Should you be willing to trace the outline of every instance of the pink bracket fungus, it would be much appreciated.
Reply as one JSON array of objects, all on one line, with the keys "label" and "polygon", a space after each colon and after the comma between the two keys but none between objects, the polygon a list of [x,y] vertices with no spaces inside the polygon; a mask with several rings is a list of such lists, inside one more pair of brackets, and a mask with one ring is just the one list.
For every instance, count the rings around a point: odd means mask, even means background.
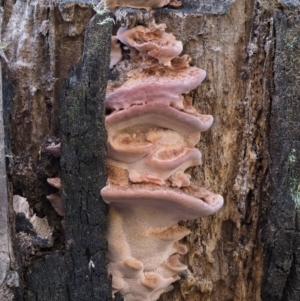
[{"label": "pink bracket fungus", "polygon": [[61,143],[59,143],[55,145],[50,145],[45,148],[45,150],[51,154],[55,157],[60,157],[61,155]]},{"label": "pink bracket fungus", "polygon": [[[124,62],[120,61],[117,65],[119,77],[116,81],[108,83],[106,102],[107,113],[105,122],[108,135],[107,150],[108,182],[106,187],[101,190],[101,195],[110,208],[108,220],[108,270],[112,277],[113,294],[118,291],[123,295],[125,301],[153,301],[158,299],[162,293],[172,290],[172,283],[180,279],[178,274],[188,268],[180,262],[180,255],[186,254],[188,249],[178,241],[190,233],[188,229],[178,225],[178,221],[195,219],[213,214],[223,206],[223,197],[204,189],[190,184],[191,175],[185,171],[189,168],[201,164],[201,152],[194,147],[200,141],[200,133],[208,129],[213,123],[213,116],[200,114],[192,107],[192,99],[187,94],[201,84],[206,74],[204,70],[189,66],[188,56],[178,57],[182,50],[182,43],[177,41],[173,35],[165,32],[165,24],[153,25],[149,28],[138,26],[129,30],[122,28],[118,31],[117,38],[131,49],[131,60]],[[135,1],[136,5],[141,2]]]},{"label": "pink bracket fungus", "polygon": [[117,37],[122,43],[139,51],[143,55],[147,55],[156,58],[160,64],[167,66],[171,66],[171,60],[176,57],[182,52],[183,48],[181,41],[177,41],[175,37],[171,34],[165,32],[166,25],[164,24],[157,25],[153,24],[149,29],[143,26],[138,26],[131,29],[126,29],[122,27],[118,30]]},{"label": "pink bracket fungus", "polygon": [[50,185],[58,189],[59,191],[48,196],[47,197],[48,201],[49,200],[57,214],[61,216],[64,216],[65,213],[61,196],[61,191],[62,187],[60,178],[48,178],[47,181]]},{"label": "pink bracket fungus", "polygon": [[178,70],[178,73],[173,73],[169,72],[164,75],[151,75],[146,77],[136,78],[136,77],[128,80],[120,87],[116,89],[113,89],[107,94],[106,103],[107,108],[114,110],[126,109],[135,104],[159,103],[172,106],[180,110],[184,109],[183,101],[184,101],[183,93],[187,93],[194,89],[205,79],[206,73],[204,70],[194,67]]}]

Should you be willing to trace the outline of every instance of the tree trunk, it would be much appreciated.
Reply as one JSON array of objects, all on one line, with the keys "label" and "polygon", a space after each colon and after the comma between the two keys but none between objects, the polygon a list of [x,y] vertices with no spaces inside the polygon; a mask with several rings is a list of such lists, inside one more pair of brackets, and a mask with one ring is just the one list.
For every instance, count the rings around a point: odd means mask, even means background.
[{"label": "tree trunk", "polygon": [[[183,241],[190,251],[181,260],[188,265],[188,271],[183,273],[174,290],[162,296],[160,300],[211,301],[299,301],[300,287],[299,185],[300,181],[299,115],[300,49],[300,8],[297,0],[247,1],[243,0],[205,1],[184,0],[181,9],[163,8],[150,11],[122,8],[115,10],[116,23],[113,32],[120,26],[148,25],[153,17],[157,24],[166,23],[168,32],[172,32],[184,45],[183,53],[191,56],[191,63],[207,71],[207,78],[197,90],[192,92],[194,105],[200,113],[214,115],[214,126],[202,135],[199,147],[202,153],[202,166],[191,169],[193,183],[223,195],[225,202],[224,207],[213,216],[182,223],[193,232]],[[8,205],[10,230],[4,231],[12,239],[13,249],[10,253],[10,272],[6,268],[3,279],[8,279],[9,273],[18,272],[20,279],[19,284],[15,281],[0,283],[2,289],[15,293],[15,300],[111,300],[110,280],[105,270],[106,232],[107,207],[100,198],[99,189],[105,185],[106,177],[104,158],[106,145],[103,102],[107,78],[114,78],[114,72],[108,73],[111,24],[98,25],[99,17],[93,18],[92,1],[5,0],[4,4],[3,45],[9,44],[4,50],[8,62],[3,61],[3,109],[9,194],[7,205],[5,194],[0,197],[2,208]],[[34,213],[41,218],[46,216],[52,230],[52,242],[41,242],[26,222],[22,214],[13,211],[13,194],[25,197]],[[58,191],[47,183],[47,178],[62,177],[63,188],[61,193],[65,204],[65,230],[46,196]],[[62,141],[62,159],[54,157],[45,151],[47,146]],[[12,300],[12,295],[7,295],[6,300]],[[6,184],[1,182],[0,191]]]}]

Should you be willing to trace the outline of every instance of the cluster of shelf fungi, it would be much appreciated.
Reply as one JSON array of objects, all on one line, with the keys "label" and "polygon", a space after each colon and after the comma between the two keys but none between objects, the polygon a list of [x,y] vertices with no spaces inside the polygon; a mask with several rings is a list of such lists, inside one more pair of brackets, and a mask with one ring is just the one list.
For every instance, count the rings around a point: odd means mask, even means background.
[{"label": "cluster of shelf fungi", "polygon": [[[200,141],[200,133],[212,126],[213,116],[200,114],[192,107],[192,100],[188,93],[199,86],[206,76],[206,72],[199,68],[190,66],[188,55],[179,56],[182,51],[182,44],[170,33],[165,33],[166,25],[151,23],[149,27],[139,26],[131,29],[121,28],[112,40],[114,50],[111,61],[115,63],[119,75],[117,79],[108,83],[106,102],[107,113],[105,122],[108,135],[107,152],[108,184],[101,192],[103,198],[110,206],[108,232],[108,271],[113,281],[113,293],[119,291],[126,301],[157,300],[161,294],[173,289],[172,283],[180,279],[178,274],[188,268],[179,261],[180,255],[187,253],[187,247],[178,241],[190,233],[188,229],[177,224],[181,220],[190,220],[209,215],[217,211],[223,205],[223,198],[203,188],[192,186],[189,173],[184,172],[189,168],[201,164],[201,152],[194,146]],[[130,49],[130,59],[117,62],[121,51],[119,41]]]}]

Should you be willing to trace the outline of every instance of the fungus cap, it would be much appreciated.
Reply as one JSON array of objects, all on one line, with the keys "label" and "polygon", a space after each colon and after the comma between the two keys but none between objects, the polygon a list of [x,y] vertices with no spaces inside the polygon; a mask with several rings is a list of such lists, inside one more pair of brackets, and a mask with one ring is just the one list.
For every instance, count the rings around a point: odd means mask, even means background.
[{"label": "fungus cap", "polygon": [[[195,219],[213,214],[222,207],[224,201],[222,196],[213,193],[203,188],[194,188],[197,190],[198,198],[185,193],[181,190],[176,190],[168,188],[159,187],[143,188],[143,186],[133,185],[133,188],[125,188],[117,187],[119,188],[106,187],[101,190],[101,194],[105,202],[119,208],[131,207],[134,211],[135,206],[139,207],[140,206],[151,207],[156,210],[161,210],[169,213],[165,215],[166,220],[170,215],[170,219],[176,222],[183,220],[190,220]],[[163,225],[165,221],[161,221]]]},{"label": "fungus cap", "polygon": [[116,89],[112,92],[107,94],[105,103],[106,108],[116,110],[127,109],[133,105],[143,105],[149,103],[157,103],[171,106],[180,110],[184,109],[182,101],[184,100],[181,94],[190,92],[192,90],[198,87],[206,77],[206,72],[200,68],[194,67],[179,69],[177,73],[171,72],[166,72],[166,74],[162,76],[158,75],[147,76],[136,78],[131,78],[120,87]]},{"label": "fungus cap", "polygon": [[165,33],[166,24],[161,24],[157,25],[153,24],[149,29],[143,26],[138,26],[131,29],[127,29],[123,27],[120,27],[117,33],[117,38],[124,44],[128,46],[137,49],[141,53],[152,57],[157,59],[160,64],[167,66],[171,66],[171,60],[179,55],[183,51],[183,46],[181,41],[177,41],[174,35],[169,33]]}]

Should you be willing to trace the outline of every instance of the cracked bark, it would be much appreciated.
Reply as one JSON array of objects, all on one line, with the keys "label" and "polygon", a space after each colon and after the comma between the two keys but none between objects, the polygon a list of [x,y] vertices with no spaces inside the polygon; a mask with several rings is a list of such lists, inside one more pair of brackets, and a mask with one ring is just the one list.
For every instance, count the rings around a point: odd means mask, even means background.
[{"label": "cracked bark", "polygon": [[265,270],[262,294],[264,300],[299,300],[300,292],[300,235],[299,231],[300,219],[300,195],[299,191],[300,175],[299,162],[300,158],[299,111],[299,93],[300,43],[299,38],[300,30],[299,7],[297,11],[287,10],[277,10],[274,14],[276,41],[276,47],[274,63],[274,92],[272,98],[270,117],[270,195],[267,218],[267,224],[264,230],[265,244]]}]

